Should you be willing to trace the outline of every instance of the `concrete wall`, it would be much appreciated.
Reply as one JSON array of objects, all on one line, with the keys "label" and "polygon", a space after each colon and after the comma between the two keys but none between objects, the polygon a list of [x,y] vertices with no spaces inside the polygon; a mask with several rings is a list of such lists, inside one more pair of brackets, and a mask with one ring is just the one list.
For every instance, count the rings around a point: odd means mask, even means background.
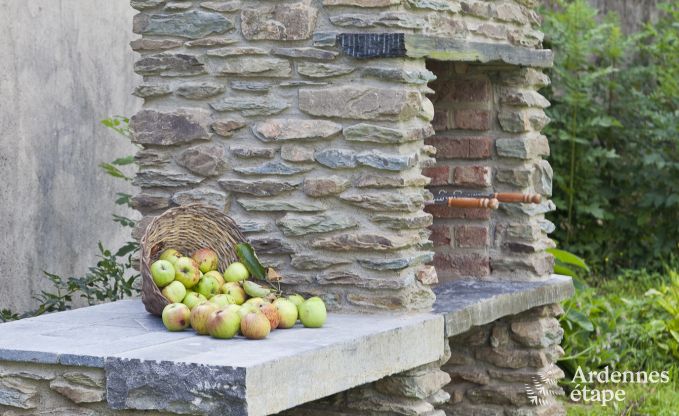
[{"label": "concrete wall", "polygon": [[129,232],[111,221],[113,201],[116,192],[132,192],[132,187],[106,176],[98,167],[98,163],[135,152],[134,146],[99,124],[99,120],[114,114],[131,115],[139,108],[139,100],[130,95],[137,81],[132,69],[135,56],[127,44],[133,37],[130,29],[133,13],[127,0],[0,0],[0,156],[0,307],[23,311],[35,305],[32,296],[48,286],[42,276],[44,270],[66,275],[81,274],[95,262],[97,240],[114,247],[129,239]]}]

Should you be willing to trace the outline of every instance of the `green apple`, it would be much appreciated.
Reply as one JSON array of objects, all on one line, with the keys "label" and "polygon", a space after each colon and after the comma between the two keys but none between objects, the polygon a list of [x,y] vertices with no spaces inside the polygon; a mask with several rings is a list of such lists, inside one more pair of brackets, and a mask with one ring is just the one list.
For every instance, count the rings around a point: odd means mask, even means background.
[{"label": "green apple", "polygon": [[244,303],[246,304],[241,305],[239,310],[238,311],[238,312],[242,319],[246,314],[253,312],[258,312],[259,314],[259,309],[256,305],[250,304]]},{"label": "green apple", "polygon": [[216,252],[211,249],[207,248],[203,248],[196,251],[192,256],[193,260],[199,264],[199,268],[204,274],[210,271],[217,270],[218,266],[218,256]]},{"label": "green apple", "polygon": [[327,318],[327,313],[325,305],[322,299],[318,297],[313,297],[308,299],[299,306],[299,316],[302,323],[305,327],[312,328],[318,328],[323,326]]},{"label": "green apple", "polygon": [[246,295],[244,290],[238,282],[228,282],[223,285],[221,289],[221,293],[228,295],[233,299],[234,303],[240,305],[245,302]]},{"label": "green apple", "polygon": [[177,281],[173,281],[161,291],[164,297],[171,303],[179,303],[183,300],[186,295],[186,288],[181,283]]},{"label": "green apple", "polygon": [[287,299],[280,298],[273,302],[273,306],[277,309],[280,321],[278,328],[282,328],[285,329],[293,327],[297,321],[298,317],[298,311],[297,307],[294,303]]},{"label": "green apple", "polygon": [[161,260],[166,260],[173,264],[174,265],[179,258],[183,257],[183,255],[178,251],[174,249],[168,249],[162,252],[159,258]]},{"label": "green apple", "polygon": [[190,323],[190,311],[188,307],[181,303],[171,303],[164,308],[162,314],[162,322],[169,331],[181,331],[187,328]]},{"label": "green apple", "polygon": [[223,276],[226,282],[234,282],[246,280],[248,279],[250,275],[246,267],[241,263],[239,262],[235,262],[230,264],[224,272]]},{"label": "green apple", "polygon": [[244,304],[247,304],[259,307],[263,304],[268,303],[267,301],[262,298],[256,297],[246,300]]},{"label": "green apple", "polygon": [[219,310],[215,304],[209,302],[205,302],[199,305],[198,305],[191,310],[190,320],[191,326],[199,335],[208,335],[207,324],[208,320],[213,311]]},{"label": "green apple", "polygon": [[222,339],[229,339],[234,337],[240,329],[241,319],[238,313],[227,309],[221,309],[212,313],[209,318],[207,324],[207,328],[210,335],[215,338]]},{"label": "green apple", "polygon": [[196,291],[204,296],[209,299],[215,295],[219,293],[220,285],[216,278],[212,276],[204,276],[198,283],[195,289]]},{"label": "green apple", "polygon": [[163,288],[175,280],[175,270],[171,262],[167,260],[158,260],[152,264],[150,268],[151,275],[154,282],[159,288]]},{"label": "green apple", "polygon": [[198,264],[192,259],[188,257],[181,257],[176,261],[175,266],[175,280],[182,283],[188,290],[193,287],[200,281],[200,272]]},{"label": "green apple", "polygon": [[[241,306],[236,304],[229,304],[225,309],[238,313],[241,308]],[[240,317],[240,314],[239,315]]]},{"label": "green apple", "polygon": [[215,270],[211,271],[210,271],[204,274],[204,276],[211,276],[217,279],[220,285],[220,287],[225,284],[225,281],[222,275],[219,271]]},{"label": "green apple", "polygon": [[195,306],[207,301],[207,298],[201,294],[190,290],[188,290],[186,295],[182,302],[184,304],[188,306],[191,311]]},{"label": "green apple", "polygon": [[241,318],[241,325],[240,329],[242,334],[249,339],[262,339],[269,335],[271,329],[269,321],[263,313],[259,312],[250,312]]},{"label": "green apple", "polygon": [[299,307],[305,300],[301,295],[297,294],[294,294],[290,296],[289,295],[287,299],[297,306],[298,309]]},{"label": "green apple", "polygon": [[208,301],[216,305],[221,309],[226,307],[229,305],[234,303],[230,296],[225,294],[217,294],[219,295],[215,295]]}]

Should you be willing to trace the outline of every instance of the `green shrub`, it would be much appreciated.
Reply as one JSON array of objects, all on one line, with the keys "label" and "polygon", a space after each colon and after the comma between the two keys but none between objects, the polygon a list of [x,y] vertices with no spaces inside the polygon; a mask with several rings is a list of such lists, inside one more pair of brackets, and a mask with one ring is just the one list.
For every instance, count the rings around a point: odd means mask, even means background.
[{"label": "green shrub", "polygon": [[676,268],[668,267],[665,272],[631,271],[624,271],[616,278],[603,282],[597,287],[588,286],[579,278],[576,295],[564,303],[565,314],[560,320],[565,332],[562,345],[566,353],[559,363],[571,377],[579,365],[584,369],[595,370],[609,366],[614,369],[638,371],[646,369],[655,370],[672,368],[679,359],[679,274]]},{"label": "green shrub", "polygon": [[542,92],[553,104],[547,111],[553,122],[545,130],[551,141],[555,188],[554,195],[557,211],[550,217],[557,225],[556,238],[566,249],[584,257],[598,274],[612,274],[620,268],[649,267],[657,270],[679,247],[679,89],[679,35],[676,23],[679,19],[679,5],[666,5],[664,18],[657,24],[647,26],[643,32],[628,36],[623,35],[616,17],[608,16],[598,23],[595,10],[584,0],[558,1],[558,11],[546,11],[544,30],[548,38],[545,44],[555,50],[555,67],[550,72],[553,84]]}]

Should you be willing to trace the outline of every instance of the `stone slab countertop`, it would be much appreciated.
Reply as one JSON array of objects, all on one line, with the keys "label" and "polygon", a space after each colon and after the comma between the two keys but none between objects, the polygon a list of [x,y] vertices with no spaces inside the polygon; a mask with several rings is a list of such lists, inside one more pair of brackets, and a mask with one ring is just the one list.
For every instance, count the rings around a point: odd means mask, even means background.
[{"label": "stone slab countertop", "polygon": [[307,329],[298,324],[293,330],[275,330],[266,340],[250,341],[242,338],[218,340],[189,331],[171,333],[165,330],[160,319],[148,314],[139,300],[127,300],[32,318],[0,325],[0,361],[29,362],[104,368],[106,375],[107,402],[114,409],[162,410],[177,413],[243,416],[271,414],[435,361],[443,355],[443,339],[506,316],[519,313],[538,306],[562,301],[573,294],[572,281],[569,277],[554,275],[547,280],[535,282],[491,282],[463,280],[442,284],[435,288],[437,296],[433,314],[391,314],[357,315],[331,313],[325,326],[320,329]]},{"label": "stone slab countertop", "polygon": [[274,413],[437,360],[443,355],[443,317],[432,314],[406,314],[352,315],[331,313],[322,329],[307,329],[298,324],[294,329],[273,331],[266,340],[252,341],[242,338],[218,340],[189,331],[170,333],[164,328],[160,319],[148,314],[139,300],[127,300],[47,315],[0,325],[0,360],[105,368],[108,405],[116,409],[152,409],[183,413],[246,415],[265,415]]},{"label": "stone slab countertop", "polygon": [[572,280],[569,276],[551,275],[547,280],[528,282],[493,282],[474,280],[462,280],[444,283],[434,288],[436,299],[433,312],[444,316],[446,337],[450,337],[464,332],[472,327],[487,324],[505,316],[517,314],[539,306],[560,302],[569,298],[575,293]]}]

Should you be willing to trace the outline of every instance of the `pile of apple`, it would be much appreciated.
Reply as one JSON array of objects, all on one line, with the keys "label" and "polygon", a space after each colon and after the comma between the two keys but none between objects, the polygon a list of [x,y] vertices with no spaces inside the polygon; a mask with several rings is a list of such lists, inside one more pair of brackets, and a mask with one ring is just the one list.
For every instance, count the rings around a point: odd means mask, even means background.
[{"label": "pile of apple", "polygon": [[209,335],[221,339],[231,339],[239,333],[249,339],[263,339],[275,328],[292,328],[299,319],[304,326],[310,328],[319,328],[325,323],[327,316],[325,304],[319,297],[313,297],[306,300],[297,294],[286,297],[279,297],[274,290],[249,279],[252,274],[242,262],[232,262],[221,274],[218,270],[218,254],[208,247],[197,250],[191,257],[184,256],[174,249],[166,249],[150,267],[152,279],[169,303],[162,312],[162,320],[168,331],[182,331],[190,326],[200,335]]}]

